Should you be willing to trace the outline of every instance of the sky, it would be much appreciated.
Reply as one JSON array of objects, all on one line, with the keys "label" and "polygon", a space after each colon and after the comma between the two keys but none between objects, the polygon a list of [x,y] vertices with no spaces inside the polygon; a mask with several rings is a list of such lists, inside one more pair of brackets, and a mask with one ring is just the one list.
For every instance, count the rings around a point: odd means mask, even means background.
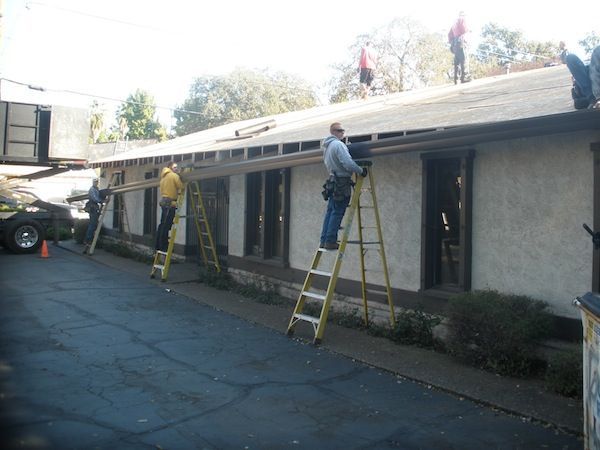
[{"label": "sky", "polygon": [[[170,109],[184,102],[194,77],[227,73],[238,67],[288,72],[306,79],[322,92],[332,73],[331,64],[344,60],[350,46],[359,34],[368,33],[398,17],[410,17],[422,23],[429,31],[446,33],[460,11],[464,11],[475,39],[484,24],[494,22],[504,27],[522,31],[526,39],[545,41],[566,41],[569,49],[585,57],[576,44],[589,32],[600,33],[600,0],[580,0],[575,8],[541,6],[541,2],[506,0],[494,2],[475,0],[459,2],[422,0],[413,3],[385,0],[303,1],[243,0],[196,1],[192,0],[36,0],[0,0],[2,10],[0,46],[0,78],[41,87],[54,95],[70,99],[64,102],[89,106],[95,97],[108,112],[119,104],[109,99],[124,100],[139,87],[153,94],[163,122],[169,119]],[[0,85],[3,95],[18,87],[3,80]],[[36,92],[21,86],[19,90],[35,96]],[[84,96],[67,92],[90,94]]]}]

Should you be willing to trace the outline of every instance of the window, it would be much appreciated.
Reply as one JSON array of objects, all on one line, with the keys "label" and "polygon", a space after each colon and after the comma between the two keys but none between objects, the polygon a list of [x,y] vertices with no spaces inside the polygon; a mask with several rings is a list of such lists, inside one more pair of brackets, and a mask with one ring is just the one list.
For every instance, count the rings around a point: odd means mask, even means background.
[{"label": "window", "polygon": [[[121,194],[117,194],[112,196],[111,202],[113,203],[113,221],[112,228],[120,232],[124,232],[124,217],[123,204],[124,200]],[[125,184],[124,176],[124,172],[119,172],[113,175],[113,187]]]},{"label": "window", "polygon": [[271,171],[247,174],[247,201],[246,254],[258,257],[262,259],[278,260],[285,264],[288,257],[289,188],[290,180],[290,169],[279,169]]},{"label": "window", "polygon": [[[157,228],[158,193],[158,188],[154,187],[154,188],[145,189],[144,192],[143,221],[143,234],[148,235],[153,234]],[[152,179],[158,176],[158,168],[144,174],[144,178],[147,180]]]},{"label": "window", "polygon": [[421,289],[438,289],[452,291],[466,291],[470,289],[471,279],[471,252],[472,164],[473,152],[461,152],[452,154],[431,154],[423,155],[423,187]]}]

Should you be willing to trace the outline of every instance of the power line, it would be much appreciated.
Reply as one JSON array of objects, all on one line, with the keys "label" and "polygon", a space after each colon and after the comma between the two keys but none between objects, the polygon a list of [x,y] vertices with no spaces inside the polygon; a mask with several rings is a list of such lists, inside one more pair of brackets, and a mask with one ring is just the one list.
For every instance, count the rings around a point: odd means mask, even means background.
[{"label": "power line", "polygon": [[182,109],[139,102],[98,95],[65,89],[58,89],[48,88],[1,77],[0,80],[6,81],[15,84],[28,87],[30,89],[45,92],[50,92],[65,93],[87,97],[97,99],[99,99],[123,103],[133,104],[143,106],[150,106],[159,109],[168,110],[174,112],[182,112],[184,113],[201,115],[202,113],[195,111],[186,110]]},{"label": "power line", "polygon": [[78,10],[67,8],[61,7],[59,6],[36,1],[29,1],[26,6],[28,8],[32,4],[54,9],[64,11],[75,14],[96,19],[120,24],[140,28],[172,34],[183,34],[175,31],[149,25],[132,22],[127,21],[110,17],[97,15]]}]

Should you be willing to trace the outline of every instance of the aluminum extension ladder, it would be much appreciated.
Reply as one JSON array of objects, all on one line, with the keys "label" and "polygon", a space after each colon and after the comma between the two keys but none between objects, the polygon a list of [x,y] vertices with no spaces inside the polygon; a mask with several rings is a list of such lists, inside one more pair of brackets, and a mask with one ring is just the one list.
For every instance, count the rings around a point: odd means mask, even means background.
[{"label": "aluminum extension ladder", "polygon": [[[109,194],[105,203],[101,205],[101,209],[97,225],[92,242],[84,247],[83,253],[92,256],[95,250],[95,249],[106,213],[108,208],[107,207],[113,194]],[[119,213],[119,217],[124,218],[124,222],[126,226],[130,243],[132,239],[126,206],[122,196],[119,205],[120,209]],[[112,173],[107,189],[110,189],[118,180],[122,172],[118,171]]]},{"label": "aluminum extension ladder", "polygon": [[[293,335],[295,325],[301,321],[309,322],[313,326],[314,336],[313,344],[318,345],[322,342],[327,319],[344,256],[347,244],[359,244],[362,289],[361,290],[364,310],[363,317],[366,325],[368,325],[368,312],[367,297],[371,295],[385,295],[389,308],[389,318],[391,326],[395,326],[395,316],[392,296],[377,203],[372,165],[371,161],[357,161],[360,166],[369,168],[367,177],[356,176],[354,191],[348,208],[346,212],[342,229],[342,237],[337,250],[329,250],[319,247],[315,253],[287,329],[287,335]],[[384,278],[385,290],[374,290],[367,287],[367,272],[375,270],[365,268],[365,254],[374,249],[378,251]],[[308,300],[320,302],[320,313],[318,317],[308,315],[303,312]],[[322,256],[329,252],[334,253],[333,267],[329,270],[324,270],[320,268]],[[326,293],[321,294],[311,289],[314,281],[319,278],[328,279]],[[349,241],[349,236],[355,214],[358,221],[358,241]],[[369,219],[375,222],[374,226],[364,225],[369,211],[373,215]],[[365,203],[361,202],[361,196],[365,193],[370,194],[370,202]],[[367,237],[374,240],[366,240]]]},{"label": "aluminum extension ladder", "polygon": [[179,193],[177,200],[177,208],[170,232],[168,248],[166,252],[158,250],[155,253],[150,277],[154,278],[157,271],[161,271],[161,281],[166,281],[169,272],[171,259],[176,238],[178,225],[181,218],[187,218],[188,216],[180,214],[186,191],[192,208],[194,222],[198,233],[198,237],[199,245],[203,262],[206,267],[214,266],[216,271],[220,272],[221,268],[206,212],[199,184],[196,180],[186,185],[184,189]]}]

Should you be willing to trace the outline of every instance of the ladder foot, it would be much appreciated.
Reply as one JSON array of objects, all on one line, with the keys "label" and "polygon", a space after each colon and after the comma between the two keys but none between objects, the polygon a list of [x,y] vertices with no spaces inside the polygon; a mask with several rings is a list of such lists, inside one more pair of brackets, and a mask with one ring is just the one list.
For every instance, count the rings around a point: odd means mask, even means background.
[{"label": "ladder foot", "polygon": [[313,341],[313,345],[317,346],[321,344],[322,340],[318,338],[315,338]]},{"label": "ladder foot", "polygon": [[294,335],[294,330],[292,329],[288,329],[286,334],[288,335],[286,336],[290,336],[290,337]]}]

